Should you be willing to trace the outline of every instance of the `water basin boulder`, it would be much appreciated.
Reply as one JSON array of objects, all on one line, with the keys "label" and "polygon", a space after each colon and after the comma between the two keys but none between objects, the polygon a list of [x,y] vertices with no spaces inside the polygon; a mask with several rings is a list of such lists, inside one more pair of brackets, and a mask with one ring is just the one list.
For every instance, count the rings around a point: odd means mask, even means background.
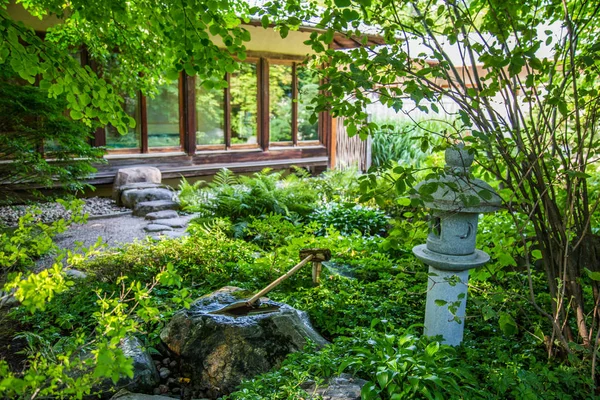
[{"label": "water basin boulder", "polygon": [[236,287],[226,287],[193,302],[189,309],[178,311],[161,333],[161,338],[171,351],[180,357],[182,372],[188,373],[199,389],[210,397],[215,398],[232,392],[242,379],[251,377],[277,367],[289,353],[302,350],[310,341],[321,347],[327,343],[312,327],[306,314],[287,305],[267,300],[262,303],[270,312],[239,316],[217,315],[212,313],[228,305],[239,301],[247,293]]}]

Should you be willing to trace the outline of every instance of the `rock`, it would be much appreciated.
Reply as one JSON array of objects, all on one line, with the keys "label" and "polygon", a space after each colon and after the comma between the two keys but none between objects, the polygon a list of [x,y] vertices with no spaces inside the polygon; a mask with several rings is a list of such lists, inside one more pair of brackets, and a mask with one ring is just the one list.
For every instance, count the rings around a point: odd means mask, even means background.
[{"label": "rock", "polygon": [[177,365],[177,361],[174,360],[170,362],[169,365],[170,368],[175,368]]},{"label": "rock", "polygon": [[173,201],[165,200],[157,200],[155,201],[141,202],[136,204],[135,209],[134,207],[133,215],[138,216],[144,216],[150,213],[159,211],[168,210],[179,210],[179,204]]},{"label": "rock", "polygon": [[136,189],[140,189],[161,188],[168,188],[168,186],[160,183],[138,182],[140,183],[136,183],[126,184],[119,187],[119,188],[122,192],[126,190]]},{"label": "rock", "polygon": [[148,220],[169,219],[176,218],[179,216],[177,212],[173,210],[163,210],[165,211],[160,211],[147,214],[145,217]]},{"label": "rock", "polygon": [[145,189],[131,189],[123,191],[121,195],[121,204],[126,207],[133,209],[137,203],[150,201],[161,200],[168,200],[172,201],[174,196],[174,192],[168,189],[164,188],[149,188]]},{"label": "rock", "polygon": [[113,400],[173,400],[173,398],[171,397],[159,395],[152,395],[137,393],[133,393],[126,390],[121,390],[110,399]]},{"label": "rock", "polygon": [[184,373],[190,373],[192,381],[214,398],[232,392],[242,379],[249,378],[278,366],[289,353],[302,350],[309,340],[321,346],[327,343],[311,326],[306,314],[287,305],[268,300],[262,304],[276,311],[268,313],[238,317],[210,314],[229,304],[240,301],[241,289],[234,287],[227,287],[195,301],[188,310],[182,310],[176,313],[161,333],[161,338],[171,351],[181,357],[180,368]]},{"label": "rock", "polygon": [[175,239],[188,236],[190,235],[187,232],[183,231],[164,231],[160,234],[163,235],[160,239],[167,238],[171,239]]},{"label": "rock", "polygon": [[5,308],[9,308],[17,306],[19,302],[14,295],[15,290],[17,289],[12,289],[12,290],[8,292],[6,291],[0,290],[0,309]]},{"label": "rock", "polygon": [[164,368],[160,370],[159,375],[162,380],[166,379],[171,375],[171,371],[169,369],[165,368]]},{"label": "rock", "polygon": [[154,167],[135,167],[131,168],[118,169],[113,185],[113,198],[119,205],[121,192],[120,188],[126,185],[137,183],[147,183],[160,184],[162,180],[162,176],[160,170]]},{"label": "rock", "polygon": [[120,345],[126,357],[134,359],[133,360],[134,375],[132,381],[128,378],[123,378],[119,381],[118,386],[122,386],[126,385],[129,390],[150,391],[159,383],[159,376],[153,361],[149,354],[147,353],[138,339],[134,337],[128,337],[123,340]]},{"label": "rock", "polygon": [[361,379],[355,378],[348,374],[341,374],[340,376],[331,378],[326,386],[317,388],[313,381],[307,385],[302,385],[302,388],[311,396],[310,399],[335,400],[361,400],[361,388],[368,382]]},{"label": "rock", "polygon": [[158,224],[165,225],[174,228],[182,228],[186,226],[187,226],[187,220],[186,220],[182,218],[173,218],[171,219],[165,219],[155,220],[154,222]]},{"label": "rock", "polygon": [[70,269],[65,269],[64,271],[67,276],[76,279],[85,279],[87,278],[87,274],[86,273],[75,269],[72,269],[68,268]]},{"label": "rock", "polygon": [[150,232],[159,232],[168,231],[172,230],[172,228],[168,226],[159,224],[150,224],[144,228],[145,231]]}]

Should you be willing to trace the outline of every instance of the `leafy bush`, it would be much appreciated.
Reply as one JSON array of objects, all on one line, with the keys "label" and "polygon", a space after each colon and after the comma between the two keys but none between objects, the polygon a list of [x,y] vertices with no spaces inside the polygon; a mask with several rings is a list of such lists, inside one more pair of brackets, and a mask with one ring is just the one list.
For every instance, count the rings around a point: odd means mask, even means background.
[{"label": "leafy bush", "polygon": [[448,124],[440,121],[430,120],[414,121],[406,119],[391,119],[389,120],[378,121],[380,128],[372,137],[372,166],[379,168],[394,162],[403,165],[411,165],[418,168],[424,164],[429,155],[429,150],[440,144],[443,131],[448,129]]},{"label": "leafy bush", "polygon": [[385,235],[388,225],[388,219],[384,213],[375,209],[351,203],[329,203],[316,209],[310,218],[319,225],[319,229],[314,233],[321,236],[325,234],[328,227],[332,227],[338,231],[343,235],[350,235],[357,232],[363,235]]},{"label": "leafy bush", "polygon": [[34,223],[35,215],[39,210],[25,215],[19,219],[18,227],[14,230],[8,229],[0,234],[0,282],[6,273],[17,270],[22,270],[33,265],[36,259],[54,249],[53,237],[65,231],[71,223],[81,223],[85,221],[85,217],[82,213],[83,202],[79,200],[68,202],[61,200],[57,201],[71,211],[72,218],[70,220],[60,219],[50,224],[45,224],[41,222]]}]

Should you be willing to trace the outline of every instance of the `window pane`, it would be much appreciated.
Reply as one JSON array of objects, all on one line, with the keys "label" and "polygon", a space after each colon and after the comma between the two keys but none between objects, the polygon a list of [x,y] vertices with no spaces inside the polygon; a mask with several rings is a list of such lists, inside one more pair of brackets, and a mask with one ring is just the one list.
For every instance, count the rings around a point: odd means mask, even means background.
[{"label": "window pane", "polygon": [[221,89],[206,89],[201,85],[199,79],[196,82],[196,109],[197,113],[196,124],[196,145],[204,145],[225,144],[224,123],[224,91]]},{"label": "window pane", "polygon": [[310,117],[314,111],[306,109],[318,94],[319,78],[316,72],[303,67],[297,67],[298,81],[298,141],[315,140],[319,140],[318,129],[318,122],[310,124]]},{"label": "window pane", "polygon": [[269,90],[270,108],[269,112],[270,128],[270,142],[277,142],[292,141],[292,132],[291,128],[292,120],[292,67],[285,65],[271,65],[269,73]]},{"label": "window pane", "polygon": [[133,98],[124,95],[124,102],[123,107],[125,112],[130,116],[136,120],[136,128],[130,128],[126,134],[120,135],[116,128],[111,125],[107,125],[105,128],[106,138],[106,145],[108,149],[121,149],[125,148],[130,149],[141,149],[141,127],[140,106],[139,95]]},{"label": "window pane", "polygon": [[178,81],[173,82],[173,83],[160,87],[157,95],[153,98],[147,97],[148,147],[165,147],[180,146],[179,113],[179,90]]},{"label": "window pane", "polygon": [[241,63],[239,71],[231,74],[230,86],[231,100],[231,140],[232,144],[253,144],[257,143],[257,85],[256,64],[245,63]]}]

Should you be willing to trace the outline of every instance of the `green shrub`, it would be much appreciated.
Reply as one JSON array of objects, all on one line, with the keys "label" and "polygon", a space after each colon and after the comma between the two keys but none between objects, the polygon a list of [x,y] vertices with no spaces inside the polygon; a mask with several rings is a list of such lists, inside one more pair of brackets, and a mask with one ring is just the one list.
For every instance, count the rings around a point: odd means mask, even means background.
[{"label": "green shrub", "polygon": [[21,188],[24,184],[36,187],[51,187],[58,183],[64,188],[72,190],[79,190],[85,187],[84,179],[94,172],[93,163],[102,162],[103,149],[92,147],[89,142],[92,129],[81,122],[74,121],[65,115],[66,103],[65,97],[53,98],[49,97],[47,92],[37,87],[14,85],[4,81],[6,71],[0,63],[0,161],[0,182],[3,186],[0,196],[0,202],[13,200],[16,195],[15,190]]},{"label": "green shrub", "polygon": [[317,235],[325,235],[327,228],[332,227],[338,231],[343,235],[351,235],[356,232],[358,232],[363,235],[385,235],[388,227],[388,219],[384,213],[375,209],[351,203],[328,203],[316,209],[310,217],[319,227],[315,233]]},{"label": "green shrub", "polygon": [[268,168],[251,176],[234,176],[231,171],[224,169],[216,174],[212,182],[208,184],[206,189],[192,190],[187,186],[183,186],[182,199],[187,211],[199,212],[206,217],[228,217],[234,224],[243,221],[248,221],[251,216],[257,217],[272,214],[280,214],[291,220],[296,220],[307,215],[312,209],[317,197],[315,192],[311,188],[303,179],[293,174],[283,178],[283,171],[273,172]]},{"label": "green shrub", "polygon": [[380,125],[379,130],[372,136],[372,165],[377,169],[395,162],[402,165],[410,165],[418,168],[424,164],[429,156],[428,152],[433,148],[440,144],[443,132],[448,129],[449,123],[436,120],[423,120],[417,121],[397,119],[389,119],[376,122]]}]

